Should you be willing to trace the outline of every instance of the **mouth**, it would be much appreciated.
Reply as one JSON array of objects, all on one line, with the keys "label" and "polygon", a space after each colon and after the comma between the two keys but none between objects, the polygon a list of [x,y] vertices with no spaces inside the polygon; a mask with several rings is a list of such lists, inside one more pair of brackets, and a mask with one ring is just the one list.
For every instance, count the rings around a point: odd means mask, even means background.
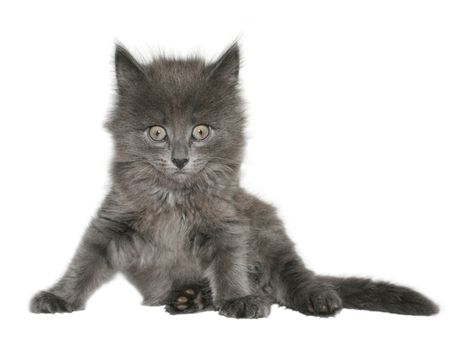
[{"label": "mouth", "polygon": [[198,175],[202,169],[192,168],[182,169],[178,169],[178,168],[171,171],[169,176],[174,180],[180,182],[184,182]]},{"label": "mouth", "polygon": [[194,166],[196,167],[188,167],[180,169],[178,168],[168,168],[163,171],[164,175],[174,181],[182,184],[190,180],[194,177],[198,176],[204,169],[206,165],[205,163],[204,165],[200,167]]},{"label": "mouth", "polygon": [[175,170],[171,175],[172,176],[175,178],[180,179],[185,179],[189,174],[189,173],[183,170],[177,169],[179,170]]}]

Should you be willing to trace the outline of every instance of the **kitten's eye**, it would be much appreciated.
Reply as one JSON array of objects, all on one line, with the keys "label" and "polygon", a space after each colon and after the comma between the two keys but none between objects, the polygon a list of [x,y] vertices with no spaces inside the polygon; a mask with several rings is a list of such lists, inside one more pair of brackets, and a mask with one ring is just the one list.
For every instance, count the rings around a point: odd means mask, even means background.
[{"label": "kitten's eye", "polygon": [[165,129],[163,127],[159,126],[152,126],[149,130],[149,135],[153,140],[158,141],[163,141],[165,138],[167,134]]},{"label": "kitten's eye", "polygon": [[208,137],[210,130],[208,126],[204,125],[198,125],[193,129],[192,134],[193,138],[199,141],[203,140]]}]

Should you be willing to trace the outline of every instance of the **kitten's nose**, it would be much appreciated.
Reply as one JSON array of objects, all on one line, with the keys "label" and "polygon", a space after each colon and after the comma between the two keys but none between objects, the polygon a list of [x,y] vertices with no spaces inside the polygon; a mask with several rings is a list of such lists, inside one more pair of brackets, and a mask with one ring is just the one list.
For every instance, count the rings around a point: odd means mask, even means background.
[{"label": "kitten's nose", "polygon": [[172,158],[172,162],[176,165],[177,168],[181,169],[188,163],[189,159],[187,158]]}]

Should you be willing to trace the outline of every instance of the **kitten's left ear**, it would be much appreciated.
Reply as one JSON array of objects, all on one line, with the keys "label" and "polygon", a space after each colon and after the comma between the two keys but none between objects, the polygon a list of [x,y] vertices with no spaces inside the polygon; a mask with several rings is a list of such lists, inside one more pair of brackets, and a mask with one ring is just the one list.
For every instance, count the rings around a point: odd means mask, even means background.
[{"label": "kitten's left ear", "polygon": [[146,77],[143,68],[129,52],[124,46],[117,43],[115,53],[115,67],[117,83],[119,92],[122,92],[128,89],[139,81],[143,81]]},{"label": "kitten's left ear", "polygon": [[216,62],[212,63],[209,67],[209,79],[218,79],[225,80],[233,82],[238,82],[239,73],[240,65],[240,51],[239,46],[237,42],[235,42],[224,52]]}]

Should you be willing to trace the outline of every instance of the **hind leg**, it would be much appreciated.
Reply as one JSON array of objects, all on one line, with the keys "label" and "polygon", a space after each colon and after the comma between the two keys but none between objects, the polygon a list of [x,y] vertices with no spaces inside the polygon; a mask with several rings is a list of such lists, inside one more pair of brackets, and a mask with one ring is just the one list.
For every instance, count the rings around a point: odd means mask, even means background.
[{"label": "hind leg", "polygon": [[205,281],[184,285],[171,291],[164,309],[171,314],[182,314],[199,312],[203,311],[214,310],[211,291],[209,284]]},{"label": "hind leg", "polygon": [[342,308],[342,301],[337,291],[333,285],[317,278],[314,273],[306,269],[300,258],[292,252],[289,258],[284,260],[278,267],[274,284],[277,300],[280,304],[304,314],[325,317],[333,316],[339,312]]},{"label": "hind leg", "polygon": [[323,317],[328,317],[333,316],[339,312],[342,308],[342,301],[338,293],[333,287],[326,284],[313,281],[290,295],[290,302],[287,306],[306,315],[311,315]]}]

